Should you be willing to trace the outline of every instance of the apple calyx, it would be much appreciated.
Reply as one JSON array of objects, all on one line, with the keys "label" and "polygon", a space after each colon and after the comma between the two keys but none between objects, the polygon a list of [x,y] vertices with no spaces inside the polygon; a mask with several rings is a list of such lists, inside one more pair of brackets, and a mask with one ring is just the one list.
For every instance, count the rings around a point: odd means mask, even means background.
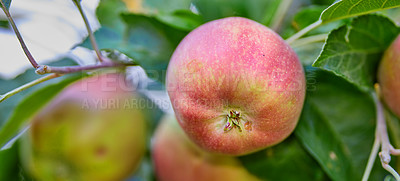
[{"label": "apple calyx", "polygon": [[[239,111],[231,110],[227,116],[226,117],[226,123],[224,127],[224,132],[228,132],[229,131],[233,128],[238,128],[240,133],[241,131],[242,133],[242,129],[240,125],[241,115],[241,113]],[[245,129],[248,130],[252,130],[248,128],[252,127],[251,126],[250,122],[246,122],[245,125]]]}]

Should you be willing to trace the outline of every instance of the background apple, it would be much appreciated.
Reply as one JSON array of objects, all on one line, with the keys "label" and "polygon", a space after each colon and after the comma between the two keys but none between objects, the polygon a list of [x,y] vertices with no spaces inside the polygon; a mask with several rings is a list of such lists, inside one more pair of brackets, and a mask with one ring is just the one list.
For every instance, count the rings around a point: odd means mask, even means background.
[{"label": "background apple", "polygon": [[298,121],[302,108],[305,96],[305,78],[303,68],[292,48],[277,34],[263,25],[248,19],[237,17],[230,17],[209,22],[197,28],[187,35],[178,46],[170,61],[167,72],[167,89],[177,118],[183,129],[193,141],[205,149],[214,152],[235,155],[244,155],[278,143],[285,139],[294,129]]},{"label": "background apple", "polygon": [[126,82],[123,74],[110,73],[83,79],[69,86],[61,93],[43,110],[33,119],[31,127],[23,141],[21,152],[24,164],[37,180],[51,180],[86,181],[90,180],[103,181],[113,181],[122,180],[132,174],[138,166],[145,151],[145,134],[146,130],[144,117],[134,103],[136,96],[132,91],[132,87]]},{"label": "background apple", "polygon": [[400,81],[399,83],[400,77],[400,37],[399,35],[387,50],[386,50],[379,66],[378,73],[378,80],[383,98],[388,107],[400,118]]},{"label": "background apple", "polygon": [[189,180],[198,181],[218,181],[222,180],[239,181],[255,181],[259,179],[249,173],[240,163],[238,159],[234,157],[215,154],[207,152],[197,146],[188,138],[180,127],[175,118],[171,116],[165,116],[161,122],[155,133],[152,153],[157,179],[161,181],[185,181]]}]

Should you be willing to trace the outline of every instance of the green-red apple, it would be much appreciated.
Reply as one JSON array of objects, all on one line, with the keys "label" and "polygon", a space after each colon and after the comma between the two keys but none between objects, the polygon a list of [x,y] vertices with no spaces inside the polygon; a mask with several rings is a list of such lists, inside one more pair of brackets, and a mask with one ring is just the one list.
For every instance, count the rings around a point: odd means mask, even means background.
[{"label": "green-red apple", "polygon": [[389,108],[400,118],[400,37],[399,35],[391,45],[385,52],[379,66],[378,71],[378,82],[380,86],[380,89],[383,99]]},{"label": "green-red apple", "polygon": [[166,85],[176,115],[179,123],[183,129],[192,140],[203,148],[213,152],[234,155],[244,155],[278,143],[285,139],[294,129],[298,121],[302,108],[305,96],[305,77],[303,68],[293,49],[277,34],[263,25],[249,19],[237,17],[230,17],[209,22],[195,29],[184,38],[178,46],[172,56],[167,71]]},{"label": "green-red apple", "polygon": [[260,180],[248,172],[241,164],[237,158],[229,156],[210,153],[198,147],[188,138],[180,127],[175,118],[166,116],[161,122],[155,133],[152,151],[153,158],[157,179],[161,181],[219,181],[223,180],[236,181],[255,181]]},{"label": "green-red apple", "polygon": [[34,117],[30,128],[23,140],[21,152],[23,163],[36,179],[46,181],[116,181],[124,179],[133,173],[140,163],[145,151],[145,121],[141,111],[132,104],[136,98],[130,86],[125,80],[125,75],[117,73],[108,73],[97,76],[93,76],[74,83],[61,92],[50,104]]}]

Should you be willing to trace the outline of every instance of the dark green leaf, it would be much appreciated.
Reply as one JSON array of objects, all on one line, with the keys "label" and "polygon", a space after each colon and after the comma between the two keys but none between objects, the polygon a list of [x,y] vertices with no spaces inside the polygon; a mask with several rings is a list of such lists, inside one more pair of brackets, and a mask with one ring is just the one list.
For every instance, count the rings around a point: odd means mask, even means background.
[{"label": "dark green leaf", "polygon": [[9,28],[9,24],[7,20],[0,20],[0,28]]},{"label": "dark green leaf", "polygon": [[182,30],[186,31],[190,31],[202,24],[204,23],[203,18],[200,16],[188,10],[178,10],[169,14],[165,14],[161,13],[156,15],[155,18],[161,22],[162,22],[172,27]]},{"label": "dark green leaf", "polygon": [[82,77],[81,75],[77,76],[75,75],[60,81],[54,84],[50,84],[35,92],[31,94],[21,101],[17,107],[13,111],[12,115],[5,124],[0,130],[0,148],[4,150],[4,146],[22,131],[23,131],[28,124],[29,119],[39,110],[44,106],[59,92],[66,86],[70,83]]},{"label": "dark green leaf", "polygon": [[328,8],[321,14],[321,18],[320,19],[324,22],[334,21],[339,19],[343,19],[355,16],[371,13],[373,12],[391,8],[400,7],[400,1],[398,0],[342,0],[337,2]]},{"label": "dark green leaf", "polygon": [[354,180],[354,169],[351,162],[348,160],[351,160],[350,155],[346,150],[344,144],[336,134],[337,134],[329,124],[328,120],[324,116],[312,102],[307,100],[304,106],[302,116],[299,124],[296,129],[296,134],[301,140],[305,146],[309,151],[325,170],[332,180],[339,181],[350,180]]},{"label": "dark green leaf", "polygon": [[373,15],[365,15],[354,20],[350,26],[343,26],[338,29],[331,32],[318,59],[314,62],[313,66],[322,68],[326,70],[330,71],[356,85],[361,89],[365,91],[373,90],[373,85],[375,81],[376,68],[383,52],[390,44],[398,34],[400,30],[393,22],[383,16]]},{"label": "dark green leaf", "polygon": [[248,155],[240,157],[240,159],[245,167],[249,170],[249,172],[263,180],[278,180],[287,181],[306,180],[319,181],[328,180],[327,176],[319,166],[317,162],[307,153],[296,138],[292,136],[287,139],[283,142],[277,145],[267,149]]},{"label": "dark green leaf", "polygon": [[11,4],[11,0],[1,0],[4,4],[7,10],[9,10]]},{"label": "dark green leaf", "polygon": [[194,0],[193,3],[197,8],[200,14],[204,17],[206,21],[223,18],[229,16],[240,16],[249,18],[259,22],[266,25],[269,25],[281,1],[282,0],[267,0],[269,1],[261,0],[245,0],[247,1],[239,0]]},{"label": "dark green leaf", "polygon": [[13,181],[13,180],[17,181],[18,179],[18,170],[19,172],[18,163],[18,151],[16,146],[14,146],[10,149],[0,151],[0,180],[5,181]]},{"label": "dark green leaf", "polygon": [[[341,181],[350,180],[360,180],[366,165],[374,139],[375,127],[375,109],[374,104],[369,94],[362,92],[355,86],[349,83],[345,80],[331,73],[313,68],[307,68],[306,71],[308,85],[306,103],[298,126],[295,131],[296,136],[300,139],[307,149],[320,164],[332,179]],[[370,180],[382,180],[386,173],[382,168],[377,160]],[[336,170],[336,166],[343,166]],[[346,167],[346,170],[341,169]]]},{"label": "dark green leaf", "polygon": [[330,5],[334,3],[336,1],[334,0],[312,0],[313,5],[314,4],[323,5]]}]

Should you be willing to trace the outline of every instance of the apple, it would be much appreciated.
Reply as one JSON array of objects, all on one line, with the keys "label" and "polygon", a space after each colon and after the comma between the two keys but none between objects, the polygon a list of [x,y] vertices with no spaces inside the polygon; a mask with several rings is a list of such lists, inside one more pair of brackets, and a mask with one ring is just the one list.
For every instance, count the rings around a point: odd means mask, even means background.
[{"label": "apple", "polygon": [[400,116],[400,81],[399,83],[400,77],[400,35],[395,40],[385,52],[379,66],[378,71],[378,81],[383,100],[393,113],[394,112],[399,118]]},{"label": "apple", "polygon": [[87,181],[91,180],[102,181],[114,181],[123,180],[132,174],[139,165],[145,152],[146,136],[145,118],[141,111],[132,103],[138,97],[134,93],[132,88],[125,80],[125,75],[118,73],[107,73],[81,80],[72,84],[64,90],[50,103],[33,118],[30,129],[23,138],[21,146],[21,155],[24,165],[35,179],[48,181]]},{"label": "apple", "polygon": [[282,141],[291,134],[297,124],[304,102],[306,85],[303,67],[293,49],[277,34],[263,25],[249,19],[237,17],[230,17],[209,22],[197,28],[188,34],[180,43],[171,57],[167,72],[166,83],[168,93],[179,124],[190,138],[202,148],[212,152],[233,155],[244,155],[276,144]]},{"label": "apple", "polygon": [[237,181],[255,181],[260,179],[251,174],[243,167],[238,159],[232,156],[213,154],[201,149],[188,138],[180,127],[175,118],[170,116],[167,116],[163,118],[154,135],[152,151],[153,159],[157,180],[164,181],[218,181],[222,180]]}]

